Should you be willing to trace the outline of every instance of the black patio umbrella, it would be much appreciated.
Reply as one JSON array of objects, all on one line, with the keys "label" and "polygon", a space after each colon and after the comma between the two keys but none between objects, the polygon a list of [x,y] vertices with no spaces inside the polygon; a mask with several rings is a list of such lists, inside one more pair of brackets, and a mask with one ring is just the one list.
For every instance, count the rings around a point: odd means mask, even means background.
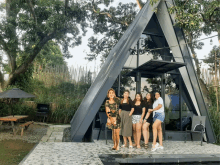
[{"label": "black patio umbrella", "polygon": [[[0,98],[7,98],[11,99],[11,103],[13,100],[13,99],[26,98],[31,98],[35,97],[34,95],[27,93],[23,91],[18,88],[13,88],[13,89],[5,91],[1,93],[0,94]],[[14,114],[13,115],[14,117]]]}]

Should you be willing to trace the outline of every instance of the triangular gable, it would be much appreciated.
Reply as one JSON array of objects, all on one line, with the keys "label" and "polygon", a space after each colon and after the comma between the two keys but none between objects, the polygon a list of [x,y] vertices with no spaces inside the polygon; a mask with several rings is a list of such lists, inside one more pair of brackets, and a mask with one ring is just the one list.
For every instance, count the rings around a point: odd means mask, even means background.
[{"label": "triangular gable", "polygon": [[159,4],[160,0],[153,6],[151,6],[149,0],[143,8],[138,14],[135,19],[115,46],[110,52],[105,62],[95,80],[89,89],[83,100],[71,121],[71,137],[72,141],[81,141],[84,135],[95,116],[99,109],[106,96],[108,89],[111,88],[116,79],[124,65],[129,55],[129,49],[134,47],[137,41],[141,35],[144,29],[148,23],[154,12],[154,8]]},{"label": "triangular gable", "polygon": [[[199,84],[191,58],[183,59],[183,56],[191,57],[186,44],[182,46],[185,42],[183,32],[178,28],[173,28],[172,21],[169,14],[167,10],[167,4],[163,1],[159,1],[151,7],[149,0],[140,11],[133,22],[128,28],[124,34],[119,41],[111,51],[106,60],[95,80],[89,89],[87,93],[71,121],[71,137],[72,141],[76,141],[80,142],[85,134],[87,130],[95,116],[98,111],[106,96],[108,89],[111,88],[116,79],[128,58],[130,54],[129,50],[135,46],[137,41],[148,24],[152,17],[154,13],[154,9],[157,7],[156,15],[169,46],[174,46],[180,44],[181,46],[172,47],[173,57],[179,57],[174,59],[178,62],[184,62],[188,65],[179,69],[181,76],[184,77],[184,86],[183,84],[185,90],[183,95],[188,99],[190,99],[185,102],[189,102],[199,115],[207,116],[206,130],[207,132],[209,142],[215,142],[215,137],[212,126],[210,121],[202,94]],[[172,1],[170,0],[169,4],[172,4]],[[188,95],[191,98],[187,98]]]},{"label": "triangular gable", "polygon": [[210,117],[209,116],[208,109],[205,103],[199,82],[196,73],[191,56],[190,52],[185,40],[183,31],[179,28],[177,27],[173,28],[174,16],[169,14],[167,8],[167,6],[173,5],[172,0],[165,1],[167,2],[161,1],[161,2],[158,6],[158,11],[156,14],[157,18],[162,29],[169,46],[172,50],[173,56],[176,62],[184,62],[188,65],[185,67],[179,68],[179,71],[182,77],[182,79],[184,83],[185,92],[191,97],[187,98],[191,100],[196,111],[199,116],[205,116],[207,117],[206,126],[207,136],[210,143],[214,143],[216,141],[215,136]]}]

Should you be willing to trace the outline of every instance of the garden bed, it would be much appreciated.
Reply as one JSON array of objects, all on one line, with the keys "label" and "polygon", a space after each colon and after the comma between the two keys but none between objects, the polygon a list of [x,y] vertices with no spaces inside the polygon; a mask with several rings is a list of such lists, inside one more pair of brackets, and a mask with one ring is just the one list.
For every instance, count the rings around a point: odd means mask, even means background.
[{"label": "garden bed", "polygon": [[1,160],[0,164],[9,165],[17,165],[30,151],[41,139],[46,133],[47,131],[47,127],[49,126],[33,124],[31,125],[30,125],[28,129],[24,131],[24,133],[22,137],[19,130],[15,136],[13,134],[12,129],[0,129],[0,160]]}]

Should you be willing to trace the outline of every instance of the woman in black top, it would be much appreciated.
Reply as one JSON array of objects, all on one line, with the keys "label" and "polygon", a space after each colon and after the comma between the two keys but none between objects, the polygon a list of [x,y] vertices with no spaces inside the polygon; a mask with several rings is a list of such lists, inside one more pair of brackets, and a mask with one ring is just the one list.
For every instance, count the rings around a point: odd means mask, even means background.
[{"label": "woman in black top", "polygon": [[136,148],[141,148],[140,143],[141,135],[142,125],[143,119],[145,115],[145,106],[143,102],[142,101],[142,95],[139,93],[138,92],[135,96],[134,103],[134,107],[131,112],[132,116],[133,129],[133,133],[134,141],[136,143],[133,145],[138,147]]},{"label": "woman in black top", "polygon": [[131,111],[133,104],[132,106],[132,102],[129,98],[129,91],[127,90],[125,90],[123,96],[124,97],[121,101],[121,102],[119,106],[119,112],[121,119],[121,126],[120,135],[124,136],[123,137],[124,143],[125,144],[121,146],[123,147],[127,147],[127,138],[129,141],[129,148],[132,148],[132,143],[131,139],[132,133],[132,119],[131,115],[129,115]]},{"label": "woman in black top", "polygon": [[152,109],[153,103],[153,97],[151,93],[148,93],[146,96],[145,100],[144,101],[146,109],[145,113],[144,117],[145,116],[143,125],[142,129],[143,131],[143,135],[145,143],[145,147],[146,149],[148,148],[149,136],[149,127],[151,123],[152,125],[153,121],[153,113],[152,113],[149,111],[147,110]]}]

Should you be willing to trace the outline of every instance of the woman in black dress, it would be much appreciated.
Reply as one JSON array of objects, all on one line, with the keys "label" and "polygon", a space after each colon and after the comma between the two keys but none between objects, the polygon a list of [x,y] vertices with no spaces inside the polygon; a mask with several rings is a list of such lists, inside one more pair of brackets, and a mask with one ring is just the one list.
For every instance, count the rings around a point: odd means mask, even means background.
[{"label": "woman in black dress", "polygon": [[149,148],[148,147],[149,139],[149,128],[150,124],[154,123],[153,122],[153,113],[148,110],[151,109],[152,109],[153,103],[153,95],[151,93],[147,93],[146,98],[144,100],[146,111],[145,109],[145,113],[144,117],[145,116],[142,128],[143,132],[143,134],[145,145],[145,149]]},{"label": "woman in black dress", "polygon": [[112,129],[112,137],[114,145],[112,149],[115,150],[119,150],[119,141],[120,137],[119,136],[120,128],[120,124],[119,109],[120,99],[116,97],[114,89],[110,88],[107,93],[107,98],[108,96],[109,100],[106,100],[105,106],[106,110],[107,118],[108,116],[107,125],[109,129]]},{"label": "woman in black dress", "polygon": [[127,90],[125,90],[123,96],[124,97],[121,101],[119,108],[119,112],[121,119],[121,128],[120,135],[124,136],[123,137],[124,143],[125,144],[121,146],[123,147],[127,147],[127,138],[129,141],[129,148],[133,148],[131,139],[132,133],[132,117],[131,110],[133,107],[132,101],[129,98],[129,93],[131,93]]}]

